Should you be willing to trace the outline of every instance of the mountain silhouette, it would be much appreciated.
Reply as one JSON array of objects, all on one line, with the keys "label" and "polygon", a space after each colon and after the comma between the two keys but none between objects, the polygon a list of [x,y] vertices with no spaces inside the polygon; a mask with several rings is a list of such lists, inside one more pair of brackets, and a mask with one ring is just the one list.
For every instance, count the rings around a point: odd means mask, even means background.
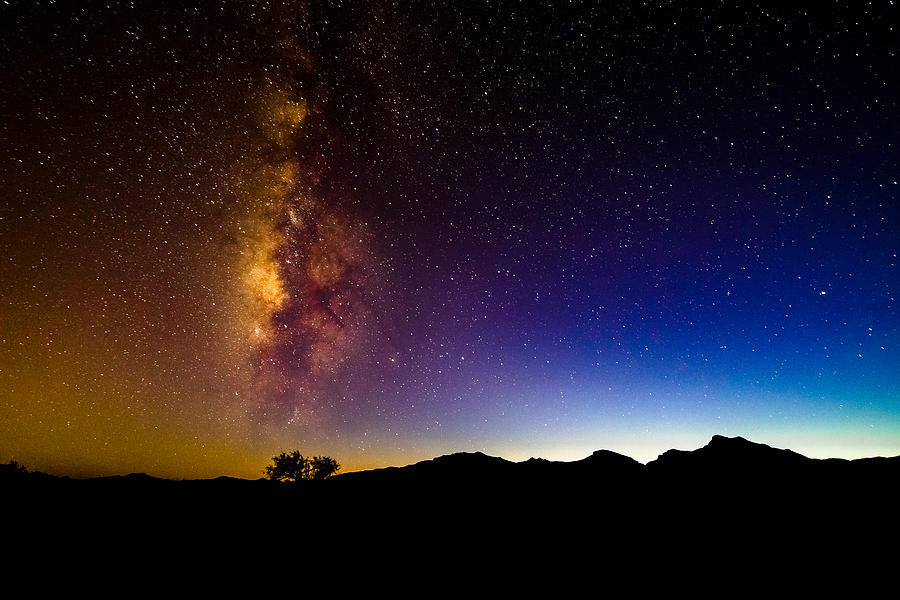
[{"label": "mountain silhouette", "polygon": [[446,489],[529,487],[561,486],[567,488],[604,487],[622,482],[641,485],[689,481],[694,486],[734,484],[783,485],[811,484],[846,480],[883,490],[894,484],[900,474],[900,456],[856,459],[812,459],[787,449],[780,449],[738,437],[715,435],[705,446],[691,451],[670,449],[645,465],[629,457],[607,450],[599,450],[580,460],[565,462],[536,458],[515,462],[478,452],[462,452],[446,455],[400,467],[389,467],[338,474],[323,482],[303,482],[299,485],[281,484],[263,479],[251,480],[228,477],[198,480],[168,480],[141,473],[83,479],[53,476],[38,472],[22,473],[0,472],[0,484],[7,493],[22,492],[33,488],[112,489],[144,491],[154,489],[166,489],[175,492],[204,489],[257,491],[302,490],[306,493],[354,488],[404,486],[436,487]]},{"label": "mountain silhouette", "polygon": [[727,466],[732,469],[737,468],[747,468],[751,469],[792,465],[797,467],[807,464],[812,460],[793,451],[773,448],[767,445],[749,441],[742,437],[729,438],[716,434],[705,447],[692,451],[668,450],[647,465],[652,469],[665,468],[715,468],[719,466]]},{"label": "mountain silhouette", "polygon": [[84,479],[51,476],[41,473],[0,473],[1,496],[24,513],[40,513],[63,522],[92,515],[95,522],[133,522],[137,514],[146,527],[188,518],[229,521],[247,516],[296,511],[296,506],[323,514],[351,515],[355,523],[415,526],[427,522],[448,532],[475,522],[517,533],[524,522],[552,529],[571,519],[559,532],[575,527],[599,527],[622,534],[635,528],[671,530],[672,535],[695,537],[698,531],[712,532],[721,523],[744,528],[748,536],[759,525],[812,529],[835,514],[853,514],[858,519],[892,510],[900,478],[900,457],[850,460],[809,458],[790,450],[774,448],[738,437],[715,436],[701,448],[692,451],[668,450],[646,465],[610,450],[599,450],[581,460],[565,462],[534,458],[517,463],[478,452],[450,454],[410,465],[339,474],[325,481],[294,484],[224,477],[204,480],[171,481],[142,474]]},{"label": "mountain silhouette", "polygon": [[0,496],[7,511],[7,536],[11,543],[38,553],[49,539],[63,544],[70,556],[81,556],[85,542],[103,540],[109,561],[155,560],[160,549],[176,552],[187,562],[197,555],[250,547],[284,562],[300,548],[318,548],[338,556],[349,548],[384,559],[393,555],[423,560],[434,554],[449,564],[456,562],[507,565],[527,580],[531,569],[543,569],[542,562],[579,563],[586,573],[622,574],[641,587],[649,576],[663,583],[676,576],[728,583],[766,568],[797,574],[797,564],[815,573],[846,549],[872,548],[872,537],[890,538],[896,528],[895,501],[900,472],[900,457],[851,460],[816,459],[743,439],[716,436],[696,451],[669,450],[645,465],[615,452],[600,450],[578,461],[564,462],[533,458],[518,463],[478,452],[450,454],[404,466],[340,474],[323,481],[305,481],[295,484],[231,478],[173,481],[142,474],[82,479],[0,469]]}]

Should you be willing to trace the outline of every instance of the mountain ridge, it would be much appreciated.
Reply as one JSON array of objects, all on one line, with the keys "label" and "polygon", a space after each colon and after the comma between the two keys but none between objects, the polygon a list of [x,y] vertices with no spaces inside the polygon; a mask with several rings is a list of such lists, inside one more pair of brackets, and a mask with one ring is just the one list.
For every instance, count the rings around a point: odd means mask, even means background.
[{"label": "mountain ridge", "polygon": [[715,539],[724,526],[738,539],[756,539],[763,530],[772,536],[788,530],[806,536],[821,535],[823,523],[839,522],[845,531],[857,531],[861,524],[875,532],[893,512],[900,474],[900,456],[859,459],[814,459],[747,440],[719,437],[693,451],[669,450],[647,464],[608,450],[599,450],[578,461],[564,462],[533,458],[516,463],[479,452],[454,453],[404,466],[339,474],[323,481],[302,481],[295,484],[225,477],[175,481],[139,474],[81,480],[35,473],[2,473],[0,495],[22,522],[45,522],[49,528],[81,524],[116,532],[125,523],[147,536],[160,531],[205,531],[216,536],[226,522],[250,531],[265,523],[278,528],[296,515],[307,515],[305,526],[325,536],[339,519],[344,530],[364,531],[378,540],[395,535],[453,537],[465,534],[477,538],[531,539],[535,536],[569,540],[580,537],[580,530],[627,541],[649,537],[684,540]]},{"label": "mountain ridge", "polygon": [[[425,472],[442,469],[452,471],[472,470],[527,469],[561,470],[586,467],[639,471],[659,471],[663,469],[694,468],[715,462],[730,461],[732,467],[751,464],[757,467],[771,466],[779,462],[783,465],[827,465],[836,466],[865,465],[870,466],[900,464],[900,455],[888,457],[881,456],[852,459],[834,458],[811,458],[789,449],[783,449],[752,441],[740,436],[728,437],[716,434],[702,447],[692,450],[669,449],[660,454],[656,459],[642,463],[626,455],[607,449],[599,449],[584,458],[571,461],[563,461],[534,457],[521,461],[513,461],[479,451],[462,451],[442,455],[401,466],[390,466],[340,473],[327,480],[336,481],[409,472]],[[27,475],[73,482],[110,482],[119,481],[132,483],[161,482],[193,483],[204,482],[264,482],[266,478],[250,479],[222,475],[214,478],[184,479],[171,479],[135,472],[129,474],[82,478],[50,475],[35,470]],[[0,477],[0,481],[12,478],[3,473]]]}]

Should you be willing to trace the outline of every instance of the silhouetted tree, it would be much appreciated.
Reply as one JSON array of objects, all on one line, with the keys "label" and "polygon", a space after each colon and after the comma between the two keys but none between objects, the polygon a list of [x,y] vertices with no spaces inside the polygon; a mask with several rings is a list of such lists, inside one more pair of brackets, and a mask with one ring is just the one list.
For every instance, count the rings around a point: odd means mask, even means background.
[{"label": "silhouetted tree", "polygon": [[265,468],[265,474],[270,480],[286,482],[295,482],[303,480],[323,480],[337,472],[341,468],[335,459],[327,456],[317,456],[310,459],[302,455],[296,450],[290,453],[283,452],[272,459],[273,463]]},{"label": "silhouetted tree", "polygon": [[325,479],[339,471],[340,466],[335,459],[327,456],[316,456],[311,460],[312,472],[312,479],[317,480],[321,480]]},{"label": "silhouetted tree", "polygon": [[0,475],[5,476],[15,476],[24,475],[28,473],[28,469],[13,460],[6,464],[0,464]]}]

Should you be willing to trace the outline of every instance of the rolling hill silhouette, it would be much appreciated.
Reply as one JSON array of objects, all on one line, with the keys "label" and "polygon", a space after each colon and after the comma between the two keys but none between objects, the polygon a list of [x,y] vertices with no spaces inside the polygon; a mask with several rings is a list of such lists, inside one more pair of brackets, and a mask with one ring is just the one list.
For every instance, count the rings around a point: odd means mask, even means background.
[{"label": "rolling hill silhouette", "polygon": [[816,459],[743,439],[714,436],[706,446],[692,451],[670,450],[645,465],[615,452],[600,450],[579,461],[563,462],[534,458],[517,463],[478,452],[451,454],[409,465],[341,474],[324,481],[292,484],[221,477],[217,479],[173,481],[140,474],[79,480],[36,473],[3,473],[0,482],[2,497],[19,513],[62,522],[136,523],[147,529],[176,522],[193,527],[198,523],[241,522],[251,528],[259,515],[290,513],[298,509],[323,515],[321,527],[332,521],[326,515],[340,515],[361,526],[415,527],[424,522],[448,532],[478,523],[485,527],[517,532],[523,523],[553,532],[602,526],[605,533],[621,535],[636,528],[645,531],[669,531],[671,536],[695,539],[702,530],[709,534],[721,528],[741,528],[749,536],[755,527],[819,530],[821,522],[834,521],[835,515],[852,515],[855,521],[893,512],[900,474],[900,457],[850,460]]},{"label": "rolling hill silhouette", "polygon": [[[74,558],[89,540],[102,540],[108,561],[133,560],[115,548],[126,548],[135,555],[154,559],[160,547],[191,561],[197,552],[230,552],[232,548],[257,548],[289,558],[300,546],[322,548],[339,556],[351,541],[356,550],[386,559],[391,551],[419,561],[434,552],[448,560],[502,560],[524,566],[536,561],[577,562],[584,568],[626,572],[631,579],[665,572],[717,579],[746,576],[747,567],[784,570],[795,575],[798,558],[816,570],[848,548],[872,548],[874,538],[890,538],[897,525],[895,502],[900,476],[900,457],[851,460],[821,460],[737,438],[714,436],[706,446],[692,451],[669,450],[647,465],[604,449],[578,461],[562,462],[533,458],[519,463],[479,453],[456,453],[409,465],[342,474],[323,481],[294,484],[220,477],[215,479],[174,481],[138,474],[80,480],[37,473],[1,472],[0,493],[6,511],[9,539],[36,554],[51,540]],[[647,560],[661,570],[643,572]]]},{"label": "rolling hill silhouette", "polygon": [[26,473],[0,472],[0,483],[7,495],[42,490],[86,492],[100,491],[192,493],[202,491],[240,493],[279,493],[299,490],[308,494],[416,488],[465,492],[474,490],[499,492],[529,488],[555,491],[601,489],[624,485],[643,490],[675,482],[699,491],[736,485],[785,486],[799,491],[803,486],[836,485],[841,482],[862,485],[868,489],[885,491],[894,487],[900,475],[900,456],[856,459],[812,459],[787,449],[780,449],[741,438],[715,435],[706,446],[692,451],[670,449],[645,465],[629,457],[607,450],[599,450],[584,459],[566,462],[536,458],[515,462],[477,452],[460,452],[400,467],[390,467],[339,474],[325,481],[282,484],[261,479],[250,480],[228,477],[197,480],[167,480],[140,473],[118,476],[76,479],[35,472]]}]

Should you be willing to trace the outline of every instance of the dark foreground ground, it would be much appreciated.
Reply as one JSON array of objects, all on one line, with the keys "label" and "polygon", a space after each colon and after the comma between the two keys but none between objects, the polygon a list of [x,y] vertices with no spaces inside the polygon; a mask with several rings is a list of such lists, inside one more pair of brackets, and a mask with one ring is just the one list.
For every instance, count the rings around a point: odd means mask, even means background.
[{"label": "dark foreground ground", "polygon": [[744,578],[749,586],[759,575],[785,571],[821,584],[856,563],[882,575],[896,556],[900,457],[853,460],[819,460],[737,438],[716,437],[695,452],[671,450],[646,465],[607,450],[568,464],[537,459],[516,463],[478,453],[454,454],[404,467],[342,474],[328,480],[298,485],[228,478],[171,482],[142,475],[76,480],[33,473],[5,476],[0,484],[6,514],[5,545],[21,552],[60,552],[71,559],[92,561],[91,551],[111,563],[178,557],[182,564],[215,555],[257,556],[289,570],[295,561],[360,561],[397,565],[462,560],[475,569],[514,565],[519,577],[536,576],[549,564],[578,564],[608,576],[663,568],[671,577]]}]

